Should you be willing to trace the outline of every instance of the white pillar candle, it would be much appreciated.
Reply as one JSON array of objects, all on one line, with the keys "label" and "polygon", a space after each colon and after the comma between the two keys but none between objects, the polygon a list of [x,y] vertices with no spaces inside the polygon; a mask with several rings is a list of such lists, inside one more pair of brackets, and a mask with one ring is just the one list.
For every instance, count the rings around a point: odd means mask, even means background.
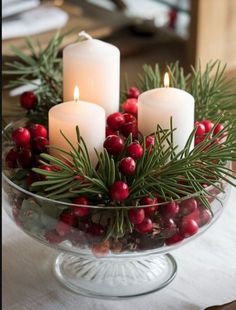
[{"label": "white pillar candle", "polygon": [[[93,165],[95,165],[97,160],[94,148],[99,152],[102,151],[105,138],[105,126],[106,122],[105,117],[105,112],[103,108],[95,104],[78,100],[66,102],[56,105],[49,110],[49,144],[60,148],[66,151],[70,151],[71,147],[61,134],[60,129],[71,142],[76,149],[77,147],[77,143],[76,126],[78,125],[80,130],[80,134],[84,139]],[[52,148],[49,153],[59,158],[62,153]]]},{"label": "white pillar candle", "polygon": [[64,101],[72,100],[72,96],[75,85],[79,85],[80,91],[80,99],[86,101],[96,103],[105,109],[107,115],[108,115],[119,110],[120,75],[120,52],[118,48],[112,45],[96,39],[93,39],[85,33],[86,40],[73,44],[67,46],[63,51],[63,93]]},{"label": "white pillar candle", "polygon": [[[194,127],[194,100],[193,96],[185,91],[176,88],[168,87],[163,88],[159,88],[147,91],[141,94],[138,99],[138,128],[141,133],[146,136],[156,131],[158,124],[164,129],[170,129],[170,119],[172,116],[172,126],[177,129],[173,133],[173,142],[176,147],[178,144],[177,152],[183,149]],[[170,83],[166,80],[166,86]]]}]

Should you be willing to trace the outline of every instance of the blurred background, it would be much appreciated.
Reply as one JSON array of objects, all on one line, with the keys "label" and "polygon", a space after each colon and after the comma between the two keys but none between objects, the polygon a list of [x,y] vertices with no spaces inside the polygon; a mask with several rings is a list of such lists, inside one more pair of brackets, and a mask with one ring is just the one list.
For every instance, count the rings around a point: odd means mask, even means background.
[{"label": "blurred background", "polygon": [[[92,36],[114,44],[121,50],[121,80],[123,83],[125,74],[128,74],[130,84],[133,84],[144,63],[153,64],[157,62],[161,65],[178,60],[184,68],[188,69],[190,64],[196,65],[200,58],[202,66],[211,59],[219,59],[228,64],[227,73],[229,77],[236,75],[236,0],[230,0],[63,0],[44,1],[36,0],[2,0],[2,33],[3,43],[2,48],[3,62],[12,60],[13,56],[10,46],[14,45],[24,51],[25,45],[25,37],[29,35],[39,40],[46,45],[58,28],[63,32],[73,29],[72,33],[64,41],[64,46],[75,41],[79,32],[85,30]],[[5,101],[9,101],[8,93],[4,93]],[[8,81],[4,77],[4,82]]]}]

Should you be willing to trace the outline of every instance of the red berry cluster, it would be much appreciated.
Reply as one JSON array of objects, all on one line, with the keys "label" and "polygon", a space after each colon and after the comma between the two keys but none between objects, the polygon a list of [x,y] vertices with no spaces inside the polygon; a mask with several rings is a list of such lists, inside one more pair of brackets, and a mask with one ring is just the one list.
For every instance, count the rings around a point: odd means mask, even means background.
[{"label": "red berry cluster", "polygon": [[[186,238],[190,237],[198,232],[199,228],[210,222],[211,218],[211,214],[208,210],[203,208],[201,204],[194,198],[190,198],[182,201],[179,205],[175,203],[176,204],[174,214],[169,213],[168,206],[166,212],[166,207],[164,204],[163,207],[162,213],[164,216],[163,226],[164,230],[163,232],[166,237],[165,241],[166,245],[171,245],[181,241]],[[168,226],[172,225],[172,230],[170,235],[170,231],[166,230]],[[170,223],[166,222],[166,218],[168,218]]]},{"label": "red berry cluster", "polygon": [[[107,135],[106,139],[104,142],[104,147],[110,155],[117,157],[122,157],[118,163],[118,168],[121,173],[124,177],[129,177],[134,176],[136,169],[136,161],[142,158],[144,151],[142,146],[137,139],[138,138],[137,119],[136,120],[137,112],[137,99],[140,93],[138,89],[132,86],[128,91],[127,95],[128,99],[122,104],[123,112],[125,113],[116,112],[108,116],[107,121],[106,135]],[[125,182],[121,181],[117,181],[110,187],[110,198],[114,201],[122,202],[128,198],[129,194],[129,190],[128,186]],[[145,142],[146,149],[155,144],[155,138],[152,136],[147,136]],[[125,150],[125,145],[124,140],[132,133],[133,142],[129,144]]]},{"label": "red berry cluster", "polygon": [[[196,129],[195,138],[195,145],[197,145],[204,140],[205,140],[207,134],[212,131],[213,127],[214,127],[212,134],[214,136],[220,133],[224,128],[225,127],[221,124],[220,123],[215,125],[214,123],[209,120],[204,120],[202,121],[196,121],[194,125]],[[217,143],[220,143],[223,138],[224,134],[214,141]]]},{"label": "red berry cluster", "polygon": [[144,206],[150,205],[149,207],[141,208],[134,208],[129,210],[128,215],[131,222],[133,223],[136,230],[137,231],[142,234],[151,232],[153,229],[153,222],[151,218],[152,215],[157,211],[158,207],[158,202],[157,198],[155,198],[145,197],[141,199],[140,204]]},{"label": "red berry cluster", "polygon": [[[143,154],[143,148],[139,142],[137,141],[130,143],[127,148],[123,158],[118,162],[118,168],[121,173],[124,177],[130,177],[134,175],[136,171],[136,161],[141,158],[142,158]],[[110,189],[110,198],[114,201],[122,202],[128,198],[129,194],[129,189],[127,183],[121,181],[117,181],[113,183]],[[104,147],[105,147],[109,154],[116,155],[121,154],[122,151],[124,151],[124,142],[120,136],[112,135],[107,137],[104,143]]]},{"label": "red berry cluster", "polygon": [[130,220],[134,225],[136,231],[142,234],[149,233],[153,231],[155,223],[159,223],[162,236],[165,240],[166,245],[174,244],[197,233],[199,228],[200,227],[208,223],[211,219],[211,215],[209,211],[201,207],[201,206],[196,199],[190,198],[179,203],[174,202],[158,204],[158,199],[156,198],[145,197],[141,201],[141,207],[134,208],[129,210],[128,215]]},{"label": "red berry cluster", "polygon": [[138,106],[138,97],[140,93],[138,89],[135,87],[130,87],[127,94],[128,99],[124,102],[123,101],[122,107],[123,113],[121,113],[117,112],[110,115],[107,119],[106,136],[114,135],[118,135],[119,134],[126,138],[127,137],[131,134],[132,134],[133,138],[137,138],[138,136],[137,120]]},{"label": "red berry cluster", "polygon": [[88,198],[84,196],[80,196],[75,198],[72,202],[75,205],[63,211],[60,215],[57,223],[55,229],[48,231],[46,231],[45,236],[46,240],[52,244],[56,244],[61,242],[66,239],[69,239],[74,241],[78,241],[81,237],[77,231],[82,231],[94,237],[103,237],[105,233],[105,228],[100,224],[91,222],[88,217],[90,214],[90,209],[89,207],[90,203]]},{"label": "red berry cluster", "polygon": [[[137,115],[137,99],[140,94],[138,88],[132,87],[128,90],[127,99],[122,105],[123,113],[117,112],[109,115],[107,119],[106,138],[104,142],[104,147],[110,155],[114,158],[116,167],[119,172],[119,178],[110,186],[107,201],[115,205],[124,202],[128,205],[134,206],[129,200],[130,189],[129,187],[136,173],[137,164],[144,154],[144,150],[152,151],[152,147],[155,143],[155,136],[147,136],[143,142],[138,142]],[[142,197],[139,201],[139,206],[129,209],[127,215],[134,229],[133,235],[141,238],[145,238],[156,234],[156,230],[158,230],[157,234],[166,245],[171,245],[181,241],[197,233],[200,227],[208,223],[211,219],[211,215],[209,211],[203,208],[197,199],[191,198],[184,200],[179,203],[173,202],[166,202],[158,197],[148,197]],[[105,224],[99,221],[94,220],[95,214],[89,206],[91,203],[87,197],[83,196],[79,196],[72,200],[72,206],[62,211],[58,218],[54,228],[46,231],[44,235],[47,241],[53,244],[57,244],[67,239],[76,242],[81,242],[81,231],[93,238],[102,240],[108,231],[108,223]],[[21,167],[25,169],[31,168],[34,165],[38,166],[37,162],[37,157],[41,152],[45,152],[48,143],[47,136],[47,131],[45,127],[39,124],[32,124],[26,127],[20,127],[13,131],[12,136],[15,146],[6,154],[6,163],[9,168]],[[212,135],[214,136],[224,129],[223,125],[219,124],[215,126],[211,121],[207,120],[195,123],[196,131],[195,143],[196,145],[205,139],[206,135],[214,128]],[[91,241],[93,253],[107,252],[109,248],[108,244],[103,245],[102,249]],[[49,171],[59,169],[55,166],[49,165],[41,165],[40,168]],[[30,173],[27,178],[26,182],[28,185],[37,180],[34,175]],[[17,221],[19,210],[15,208],[13,215]],[[130,143],[124,141],[131,133],[133,138]],[[74,178],[79,182],[83,181],[83,176],[78,175]],[[30,104],[26,104],[27,100],[25,102],[25,108],[29,109]]]},{"label": "red berry cluster", "polygon": [[11,148],[6,155],[6,161],[7,167],[11,168],[15,168],[20,167],[25,169],[29,169],[36,163],[38,154],[46,151],[46,147],[48,144],[47,133],[47,129],[43,125],[37,124],[31,124],[26,127],[20,127],[16,129],[12,132],[12,139],[16,147]]}]

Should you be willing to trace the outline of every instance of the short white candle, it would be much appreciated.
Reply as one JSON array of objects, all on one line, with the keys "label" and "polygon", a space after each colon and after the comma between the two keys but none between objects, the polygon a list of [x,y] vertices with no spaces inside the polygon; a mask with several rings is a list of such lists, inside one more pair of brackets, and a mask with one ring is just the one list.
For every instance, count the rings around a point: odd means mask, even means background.
[{"label": "short white candle", "polygon": [[[56,105],[49,110],[49,144],[60,148],[68,152],[71,151],[71,147],[61,134],[60,131],[67,137],[75,148],[77,148],[77,143],[76,126],[78,125],[80,130],[80,134],[84,139],[93,165],[95,165],[97,161],[94,149],[95,147],[98,152],[102,151],[105,138],[105,126],[106,122],[105,117],[105,112],[103,108],[95,104],[83,101],[78,100],[66,102]],[[62,154],[62,153],[52,148],[49,153],[59,158]]]},{"label": "short white candle", "polygon": [[[194,99],[192,95],[183,90],[171,87],[164,87],[147,91],[141,94],[138,99],[138,128],[141,133],[146,136],[156,131],[158,124],[164,129],[170,129],[170,118],[172,117],[173,128],[177,128],[173,133],[173,139],[174,145],[178,147],[176,151],[181,151],[184,147],[194,127]],[[169,82],[165,80],[166,86],[168,86]],[[165,79],[167,79],[168,75],[165,75]]]},{"label": "short white candle", "polygon": [[80,91],[80,99],[86,101],[96,103],[105,109],[107,115],[108,115],[119,110],[120,77],[120,52],[118,48],[112,45],[90,37],[86,34],[88,36],[87,40],[82,41],[74,44],[68,45],[63,51],[63,93],[64,101],[72,100],[73,90],[75,85],[79,85]]}]

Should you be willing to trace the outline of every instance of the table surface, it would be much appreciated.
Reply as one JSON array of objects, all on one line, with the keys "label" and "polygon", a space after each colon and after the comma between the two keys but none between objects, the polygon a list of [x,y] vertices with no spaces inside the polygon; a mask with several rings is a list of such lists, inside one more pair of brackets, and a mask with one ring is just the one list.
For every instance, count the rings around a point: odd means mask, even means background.
[{"label": "table surface", "polygon": [[33,240],[18,228],[3,211],[3,309],[8,310],[60,310],[64,309],[99,310],[155,310],[199,310],[211,306],[230,302],[236,299],[236,227],[235,223],[236,215],[236,189],[232,189],[228,202],[222,215],[214,225],[199,238],[173,252],[178,264],[178,270],[177,277],[169,286],[158,292],[142,297],[134,299],[117,301],[99,300],[83,297],[70,292],[59,284],[52,274],[52,263],[57,254],[57,252]]}]

